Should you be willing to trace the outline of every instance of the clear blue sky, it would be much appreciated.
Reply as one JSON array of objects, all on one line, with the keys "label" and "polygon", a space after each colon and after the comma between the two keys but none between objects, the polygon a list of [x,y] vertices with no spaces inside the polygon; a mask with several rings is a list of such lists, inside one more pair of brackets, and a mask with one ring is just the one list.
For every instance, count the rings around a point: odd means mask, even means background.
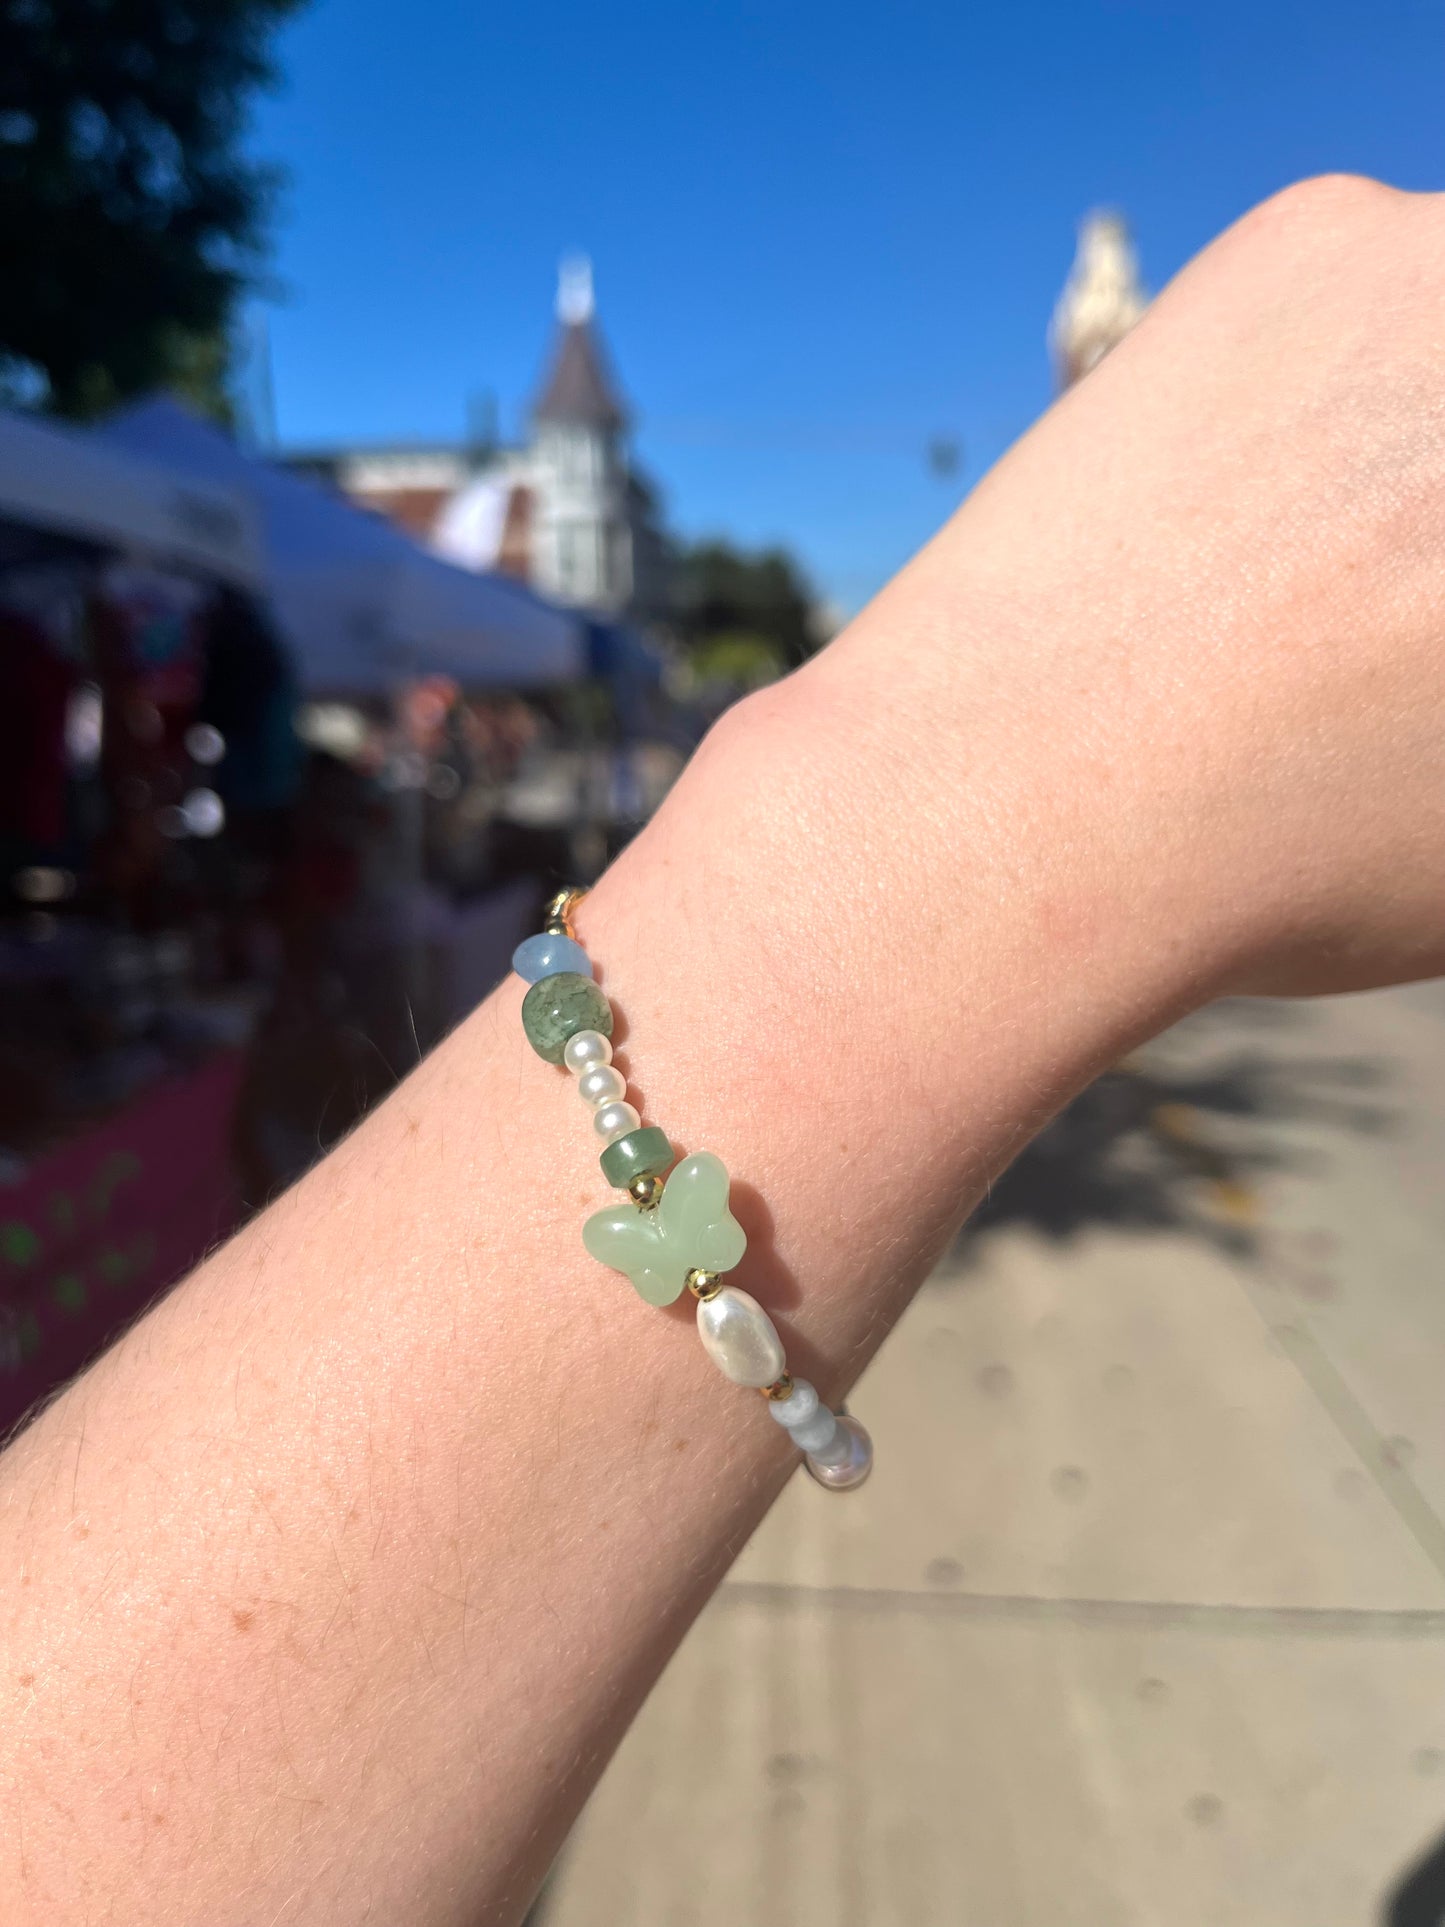
[{"label": "clear blue sky", "polygon": [[[275,237],[282,298],[269,309],[277,415],[283,442],[460,436],[470,392],[494,390],[506,433],[517,429],[548,343],[558,255],[575,249],[595,258],[600,320],[639,420],[637,444],[680,529],[791,544],[825,593],[854,608],[932,531],[961,492],[1034,417],[1051,394],[1044,333],[1084,209],[1103,203],[1126,211],[1153,288],[1245,207],[1294,177],[1335,167],[1372,172],[1409,187],[1445,187],[1445,0],[1188,0],[1187,5],[947,1],[887,6],[799,0],[732,6],[563,0],[496,6],[473,0],[317,0],[280,41],[284,88],[256,114],[254,147],[290,170]],[[939,432],[964,438],[966,474],[944,484],[925,473],[923,444]]]}]

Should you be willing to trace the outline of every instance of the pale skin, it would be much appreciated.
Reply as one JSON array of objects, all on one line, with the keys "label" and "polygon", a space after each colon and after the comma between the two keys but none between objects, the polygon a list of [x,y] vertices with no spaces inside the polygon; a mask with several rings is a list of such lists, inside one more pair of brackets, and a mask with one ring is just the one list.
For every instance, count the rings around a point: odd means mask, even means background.
[{"label": "pale skin", "polygon": [[[647,1118],[726,1161],[753,1249],[737,1277],[775,1311],[795,1365],[835,1401],[850,1385],[984,1185],[1052,1111],[1125,1049],[1217,994],[1352,988],[1445,971],[1445,202],[1330,179],[1298,187],[1247,217],[1178,277],[1133,336],[1021,442],[920,556],[813,666],[728,716],[650,827],[584,903],[576,921],[626,1024],[619,1054]],[[794,1465],[758,1398],[718,1378],[682,1316],[650,1309],[580,1250],[580,1221],[606,1199],[578,1097],[523,1041],[511,979],[313,1174],[203,1266],[30,1427],[0,1462],[0,1883],[6,1922],[186,1927],[405,1920],[412,1927],[515,1922],[644,1692]]]}]

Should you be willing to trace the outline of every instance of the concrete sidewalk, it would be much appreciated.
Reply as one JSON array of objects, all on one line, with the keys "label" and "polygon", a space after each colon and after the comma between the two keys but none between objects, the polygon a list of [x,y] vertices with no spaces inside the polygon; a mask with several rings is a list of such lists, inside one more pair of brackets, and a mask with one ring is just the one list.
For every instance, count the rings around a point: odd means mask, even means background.
[{"label": "concrete sidewalk", "polygon": [[542,1906],[547,1927],[735,1927],[735,1923],[963,1927],[1415,1923],[1445,1917],[1445,1290],[1445,992],[1432,988],[1288,1009],[1246,1005],[1206,1015],[1150,1048],[1106,1123],[1075,1157],[1068,1124],[1037,1152],[994,1221],[921,1295],[855,1398],[880,1446],[874,1479],[844,1500],[796,1480],[685,1644],[582,1818]]}]

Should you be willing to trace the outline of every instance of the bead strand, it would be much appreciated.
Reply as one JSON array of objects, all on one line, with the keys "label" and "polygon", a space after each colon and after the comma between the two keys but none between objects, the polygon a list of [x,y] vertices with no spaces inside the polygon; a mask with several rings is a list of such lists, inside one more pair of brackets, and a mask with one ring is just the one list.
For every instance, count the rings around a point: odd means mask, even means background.
[{"label": "bead strand", "polygon": [[695,1297],[698,1336],[717,1369],[734,1383],[764,1392],[771,1414],[800,1451],[813,1478],[829,1489],[846,1490],[861,1484],[872,1468],[872,1440],[856,1418],[827,1409],[811,1384],[788,1375],[783,1343],[767,1311],[746,1291],[722,1280],[744,1255],[747,1238],[728,1207],[729,1180],[720,1160],[705,1151],[678,1162],[663,1130],[645,1125],[628,1097],[626,1080],[613,1063],[611,1005],[595,981],[592,964],[571,926],[570,911],[583,892],[568,889],[551,901],[542,933],[525,940],[514,953],[513,967],[529,986],[522,1005],[523,1029],[537,1054],[571,1073],[602,1144],[601,1171],[609,1186],[627,1193],[634,1210],[600,1210],[584,1226],[584,1243],[592,1256],[626,1273],[647,1302],[667,1305],[685,1288]]}]

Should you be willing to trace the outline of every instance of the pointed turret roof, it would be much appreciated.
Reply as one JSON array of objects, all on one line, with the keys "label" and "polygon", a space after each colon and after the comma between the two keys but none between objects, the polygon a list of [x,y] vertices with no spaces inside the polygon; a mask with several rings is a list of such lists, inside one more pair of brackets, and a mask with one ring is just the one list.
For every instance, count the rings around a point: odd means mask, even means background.
[{"label": "pointed turret roof", "polygon": [[626,425],[626,412],[604,348],[593,323],[594,305],[590,262],[582,259],[564,261],[560,274],[557,307],[561,330],[548,376],[533,411],[534,421],[616,430]]},{"label": "pointed turret roof", "polygon": [[1102,209],[1089,214],[1080,225],[1077,255],[1053,318],[1051,336],[1063,388],[1071,385],[1101,360],[1139,320],[1149,302],[1127,224],[1119,213]]}]

